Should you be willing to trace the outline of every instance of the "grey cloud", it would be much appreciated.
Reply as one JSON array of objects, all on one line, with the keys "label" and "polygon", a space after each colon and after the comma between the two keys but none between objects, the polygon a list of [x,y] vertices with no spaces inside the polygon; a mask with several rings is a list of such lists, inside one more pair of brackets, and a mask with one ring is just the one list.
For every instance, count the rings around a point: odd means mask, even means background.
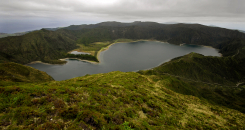
[{"label": "grey cloud", "polygon": [[[61,20],[67,19],[75,21],[104,21],[111,20],[130,21],[139,20],[163,22],[166,21],[188,22],[189,21],[220,21],[241,22],[245,22],[245,0],[102,0],[36,0],[0,0],[0,22],[3,23],[3,19],[24,19],[28,21],[27,19],[31,19],[36,18],[40,19]],[[0,26],[4,26],[1,23]]]},{"label": "grey cloud", "polygon": [[43,13],[51,12],[59,14],[63,13],[68,15],[73,13],[77,14],[86,12],[87,13],[101,14],[114,15],[118,14],[122,15],[126,15],[148,17],[153,17],[182,16],[218,16],[216,17],[223,16],[228,16],[235,15],[244,16],[245,11],[244,6],[245,8],[245,2],[242,0],[197,0],[124,0],[118,1],[112,4],[104,5],[93,3],[88,2],[90,1],[85,1],[71,0],[67,1],[63,0],[49,1],[51,0],[21,0],[23,1],[15,0],[4,1],[0,2],[0,12],[12,11],[13,13],[18,12],[32,11],[38,14]]}]

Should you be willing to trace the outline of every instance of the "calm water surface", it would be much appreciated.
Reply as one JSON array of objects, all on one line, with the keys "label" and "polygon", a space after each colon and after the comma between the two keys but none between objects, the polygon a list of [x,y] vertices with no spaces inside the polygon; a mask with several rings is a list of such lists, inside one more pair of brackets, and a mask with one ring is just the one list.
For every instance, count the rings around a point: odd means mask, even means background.
[{"label": "calm water surface", "polygon": [[38,63],[34,64],[29,64],[27,65],[46,72],[54,78],[54,79],[59,81],[76,77],[83,76],[87,74],[107,73],[113,71],[121,71],[125,72],[142,70],[149,69],[155,67],[176,57],[182,56],[191,52],[196,52],[208,56],[220,56],[217,50],[213,48],[206,47],[194,45],[186,45],[180,46],[166,43],[151,41],[139,41],[141,42],[123,43],[118,43],[111,46],[108,50],[101,52],[100,57],[100,64],[94,64],[83,61],[73,60],[69,59],[67,63],[63,65],[50,65]]}]

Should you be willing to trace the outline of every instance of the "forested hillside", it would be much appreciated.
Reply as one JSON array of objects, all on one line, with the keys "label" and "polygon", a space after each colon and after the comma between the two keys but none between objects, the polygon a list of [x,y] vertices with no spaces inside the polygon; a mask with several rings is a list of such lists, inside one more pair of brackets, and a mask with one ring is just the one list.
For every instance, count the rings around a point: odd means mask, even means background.
[{"label": "forested hillside", "polygon": [[237,60],[232,57],[222,57],[204,56],[200,54],[194,53],[190,53],[190,54],[172,59],[172,60],[152,69],[138,72],[144,75],[153,75],[158,77],[158,79],[169,79],[166,87],[178,93],[192,95],[216,104],[224,105],[224,106],[242,111],[244,114],[245,110],[245,99],[244,95],[245,90],[244,86],[245,82],[245,73],[244,60]]},{"label": "forested hillside", "polygon": [[163,74],[165,73],[177,76],[183,77],[187,79],[191,79],[197,81],[207,82],[210,83],[214,83],[231,86],[235,86],[239,82],[244,82],[245,80],[245,73],[244,60],[236,60],[235,58],[231,57],[222,57],[204,56],[200,54],[194,53],[190,53],[190,54],[172,59],[172,60],[161,65],[151,70],[155,74]]},{"label": "forested hillside", "polygon": [[38,30],[40,31],[35,31],[22,36],[15,36],[3,38],[0,39],[0,62],[7,62],[9,61],[24,64],[34,61],[41,61],[51,63],[60,63],[61,61],[56,60],[59,58],[63,58],[66,53],[76,47],[75,40],[76,42],[76,37],[73,36],[61,30],[56,32],[45,30]]}]

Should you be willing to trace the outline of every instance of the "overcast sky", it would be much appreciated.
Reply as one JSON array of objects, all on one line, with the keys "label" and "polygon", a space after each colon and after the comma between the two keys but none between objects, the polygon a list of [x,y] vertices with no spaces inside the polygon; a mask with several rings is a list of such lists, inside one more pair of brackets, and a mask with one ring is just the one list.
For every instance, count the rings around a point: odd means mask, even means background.
[{"label": "overcast sky", "polygon": [[92,24],[107,21],[132,22],[135,21],[153,21],[161,23],[170,22],[195,23],[199,23],[207,25],[214,25],[229,28],[245,30],[245,0],[0,0],[0,32],[10,33],[26,31],[48,27],[60,27],[72,25],[88,24]]}]

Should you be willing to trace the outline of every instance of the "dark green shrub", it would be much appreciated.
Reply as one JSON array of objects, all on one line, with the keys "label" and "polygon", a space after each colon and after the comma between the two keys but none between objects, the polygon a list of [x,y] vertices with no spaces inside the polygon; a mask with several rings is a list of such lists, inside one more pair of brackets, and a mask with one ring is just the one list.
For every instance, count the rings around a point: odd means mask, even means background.
[{"label": "dark green shrub", "polygon": [[122,125],[123,125],[123,129],[126,130],[133,130],[130,125],[130,123],[125,121]]},{"label": "dark green shrub", "polygon": [[78,122],[80,123],[72,123],[72,126],[70,126],[66,129],[69,130],[91,130],[91,127],[90,127],[85,123],[82,121]]},{"label": "dark green shrub", "polygon": [[143,107],[142,108],[143,113],[147,113],[149,110],[147,108]]},{"label": "dark green shrub", "polygon": [[64,110],[61,110],[60,114],[63,118],[68,119],[75,119],[77,116],[79,111],[77,107],[70,107]]},{"label": "dark green shrub", "polygon": [[107,123],[111,122],[112,118],[112,116],[108,114],[106,114],[104,115],[104,119],[105,119]]},{"label": "dark green shrub", "polygon": [[0,94],[4,92],[5,90],[5,88],[0,88]]},{"label": "dark green shrub", "polygon": [[33,99],[32,101],[31,101],[33,105],[39,105],[37,104],[44,105],[48,102],[47,101],[45,97],[44,97],[40,98]]},{"label": "dark green shrub", "polygon": [[52,122],[47,122],[43,124],[39,129],[40,130],[59,130],[64,129],[65,125],[61,122],[54,123]]},{"label": "dark green shrub", "polygon": [[6,91],[2,92],[7,95],[10,94],[12,94],[17,93],[21,91],[21,88],[19,87],[14,86],[14,87],[3,89]]},{"label": "dark green shrub", "polygon": [[40,116],[38,112],[35,111],[29,107],[19,107],[21,108],[17,108],[15,111],[13,116],[14,120],[18,121],[17,122],[17,125],[23,124],[24,122],[31,118],[38,117]]},{"label": "dark green shrub", "polygon": [[161,107],[157,102],[149,101],[148,100],[147,104],[149,107],[156,111],[161,112],[162,112],[162,108]]},{"label": "dark green shrub", "polygon": [[119,113],[115,115],[114,115],[112,119],[112,122],[115,124],[119,125],[123,123],[124,123],[125,119],[124,115],[122,114],[124,113]]},{"label": "dark green shrub", "polygon": [[100,113],[87,110],[80,112],[77,117],[76,120],[77,122],[81,122],[82,121],[94,127],[98,128],[102,128],[104,124],[105,126],[106,122],[103,117],[102,117]]},{"label": "dark green shrub", "polygon": [[136,116],[136,112],[133,108],[129,108],[125,110],[125,113],[127,117],[129,117],[134,118],[132,117]]},{"label": "dark green shrub", "polygon": [[57,99],[53,101],[53,103],[56,109],[57,108],[64,108],[65,104],[61,99]]}]

